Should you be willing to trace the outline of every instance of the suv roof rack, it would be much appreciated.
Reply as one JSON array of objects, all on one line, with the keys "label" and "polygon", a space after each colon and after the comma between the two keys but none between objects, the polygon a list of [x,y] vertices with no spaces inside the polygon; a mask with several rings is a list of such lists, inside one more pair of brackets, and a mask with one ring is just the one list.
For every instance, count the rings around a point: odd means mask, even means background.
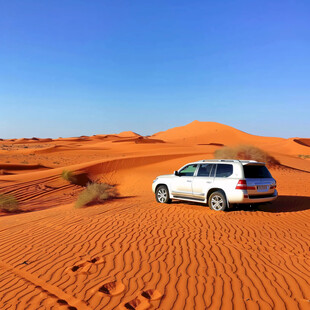
[{"label": "suv roof rack", "polygon": [[198,162],[236,162],[247,163],[254,162],[252,163],[257,163],[257,161],[253,160],[245,160],[229,159],[204,159],[206,160],[201,160]]},{"label": "suv roof rack", "polygon": [[206,159],[204,160],[199,161],[201,162],[239,162],[239,160],[231,159]]}]

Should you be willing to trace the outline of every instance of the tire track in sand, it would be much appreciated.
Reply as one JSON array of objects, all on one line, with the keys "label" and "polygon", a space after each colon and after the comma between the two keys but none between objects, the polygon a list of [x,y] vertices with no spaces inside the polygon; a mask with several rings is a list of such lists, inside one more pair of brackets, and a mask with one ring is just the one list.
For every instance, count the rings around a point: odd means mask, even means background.
[{"label": "tire track in sand", "polygon": [[58,300],[58,301],[63,300],[65,304],[67,304],[69,308],[74,306],[76,309],[87,310],[92,310],[84,301],[77,299],[73,296],[69,295],[57,287],[49,284],[42,279],[37,277],[30,273],[26,271],[12,266],[0,260],[0,267],[12,273],[20,278],[25,281],[35,286],[35,288],[41,291]]}]

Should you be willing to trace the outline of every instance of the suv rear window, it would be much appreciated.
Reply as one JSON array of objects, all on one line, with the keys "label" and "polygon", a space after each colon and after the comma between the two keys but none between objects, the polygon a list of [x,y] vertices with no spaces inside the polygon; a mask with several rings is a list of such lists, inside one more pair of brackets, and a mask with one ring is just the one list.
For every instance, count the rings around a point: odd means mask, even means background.
[{"label": "suv rear window", "polygon": [[233,166],[230,164],[217,164],[216,177],[228,177],[232,175],[233,171]]},{"label": "suv rear window", "polygon": [[272,177],[269,171],[266,166],[256,165],[243,165],[244,173],[245,178],[272,178]]}]

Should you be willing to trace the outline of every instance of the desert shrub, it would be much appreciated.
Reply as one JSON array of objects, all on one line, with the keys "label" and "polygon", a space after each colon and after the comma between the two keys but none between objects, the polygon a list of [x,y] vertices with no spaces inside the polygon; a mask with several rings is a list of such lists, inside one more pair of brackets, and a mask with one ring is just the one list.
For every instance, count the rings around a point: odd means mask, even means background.
[{"label": "desert shrub", "polygon": [[89,183],[86,187],[79,195],[75,204],[75,208],[80,208],[84,206],[90,205],[90,204],[103,202],[103,201],[117,196],[117,192],[115,187],[111,185],[104,183]]},{"label": "desert shrub", "polygon": [[71,183],[76,183],[77,179],[74,173],[74,172],[67,170],[63,170],[61,174],[61,178]]},{"label": "desert shrub", "polygon": [[279,163],[276,159],[267,153],[260,149],[256,147],[249,145],[238,145],[240,146],[230,147],[224,147],[215,151],[214,154],[214,158],[229,159],[254,160],[264,162],[269,166],[272,166],[280,164]]},{"label": "desert shrub", "polygon": [[310,158],[310,155],[307,155],[299,154],[298,157],[303,159],[307,159]]},{"label": "desert shrub", "polygon": [[18,210],[18,201],[13,195],[1,194],[0,195],[0,210],[7,212],[14,212]]}]

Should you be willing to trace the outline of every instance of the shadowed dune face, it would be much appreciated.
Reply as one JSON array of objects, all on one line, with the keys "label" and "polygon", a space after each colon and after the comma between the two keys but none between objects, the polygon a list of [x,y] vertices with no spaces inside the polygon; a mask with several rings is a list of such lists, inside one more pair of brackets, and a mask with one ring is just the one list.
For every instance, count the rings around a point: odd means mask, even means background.
[{"label": "shadowed dune face", "polygon": [[[33,144],[31,150],[23,149],[23,144],[10,144],[7,140],[0,143],[0,169],[15,173],[10,175],[0,175],[1,193],[12,194],[20,201],[21,213],[0,216],[0,309],[177,309],[308,309],[310,302],[309,246],[310,236],[310,161],[299,158],[296,154],[306,154],[307,147],[286,139],[256,137],[215,123],[195,122],[188,127],[169,131],[147,138],[128,132],[117,135],[106,135],[94,136],[77,141],[66,138],[50,144],[40,148]],[[280,196],[274,203],[253,208],[239,207],[225,213],[213,211],[203,204],[177,201],[164,205],[156,203],[151,188],[152,181],[159,175],[172,173],[188,162],[212,158],[214,151],[225,145],[229,138],[238,145],[249,135],[253,144],[271,153],[282,165],[269,169],[277,181],[277,186]],[[122,197],[78,210],[72,208],[77,196],[89,181],[99,180],[116,185]],[[63,170],[73,171],[79,181],[73,184],[59,178]],[[133,141],[161,139],[167,143],[137,143]],[[191,139],[203,127],[205,131]],[[186,130],[186,144],[182,140]],[[281,152],[292,147],[292,152]],[[37,157],[45,164],[40,166]],[[129,140],[123,143],[111,142]],[[210,140],[206,133],[206,129],[210,134]]]},{"label": "shadowed dune face", "polygon": [[294,139],[294,143],[295,142],[304,146],[310,147],[310,139]]}]

